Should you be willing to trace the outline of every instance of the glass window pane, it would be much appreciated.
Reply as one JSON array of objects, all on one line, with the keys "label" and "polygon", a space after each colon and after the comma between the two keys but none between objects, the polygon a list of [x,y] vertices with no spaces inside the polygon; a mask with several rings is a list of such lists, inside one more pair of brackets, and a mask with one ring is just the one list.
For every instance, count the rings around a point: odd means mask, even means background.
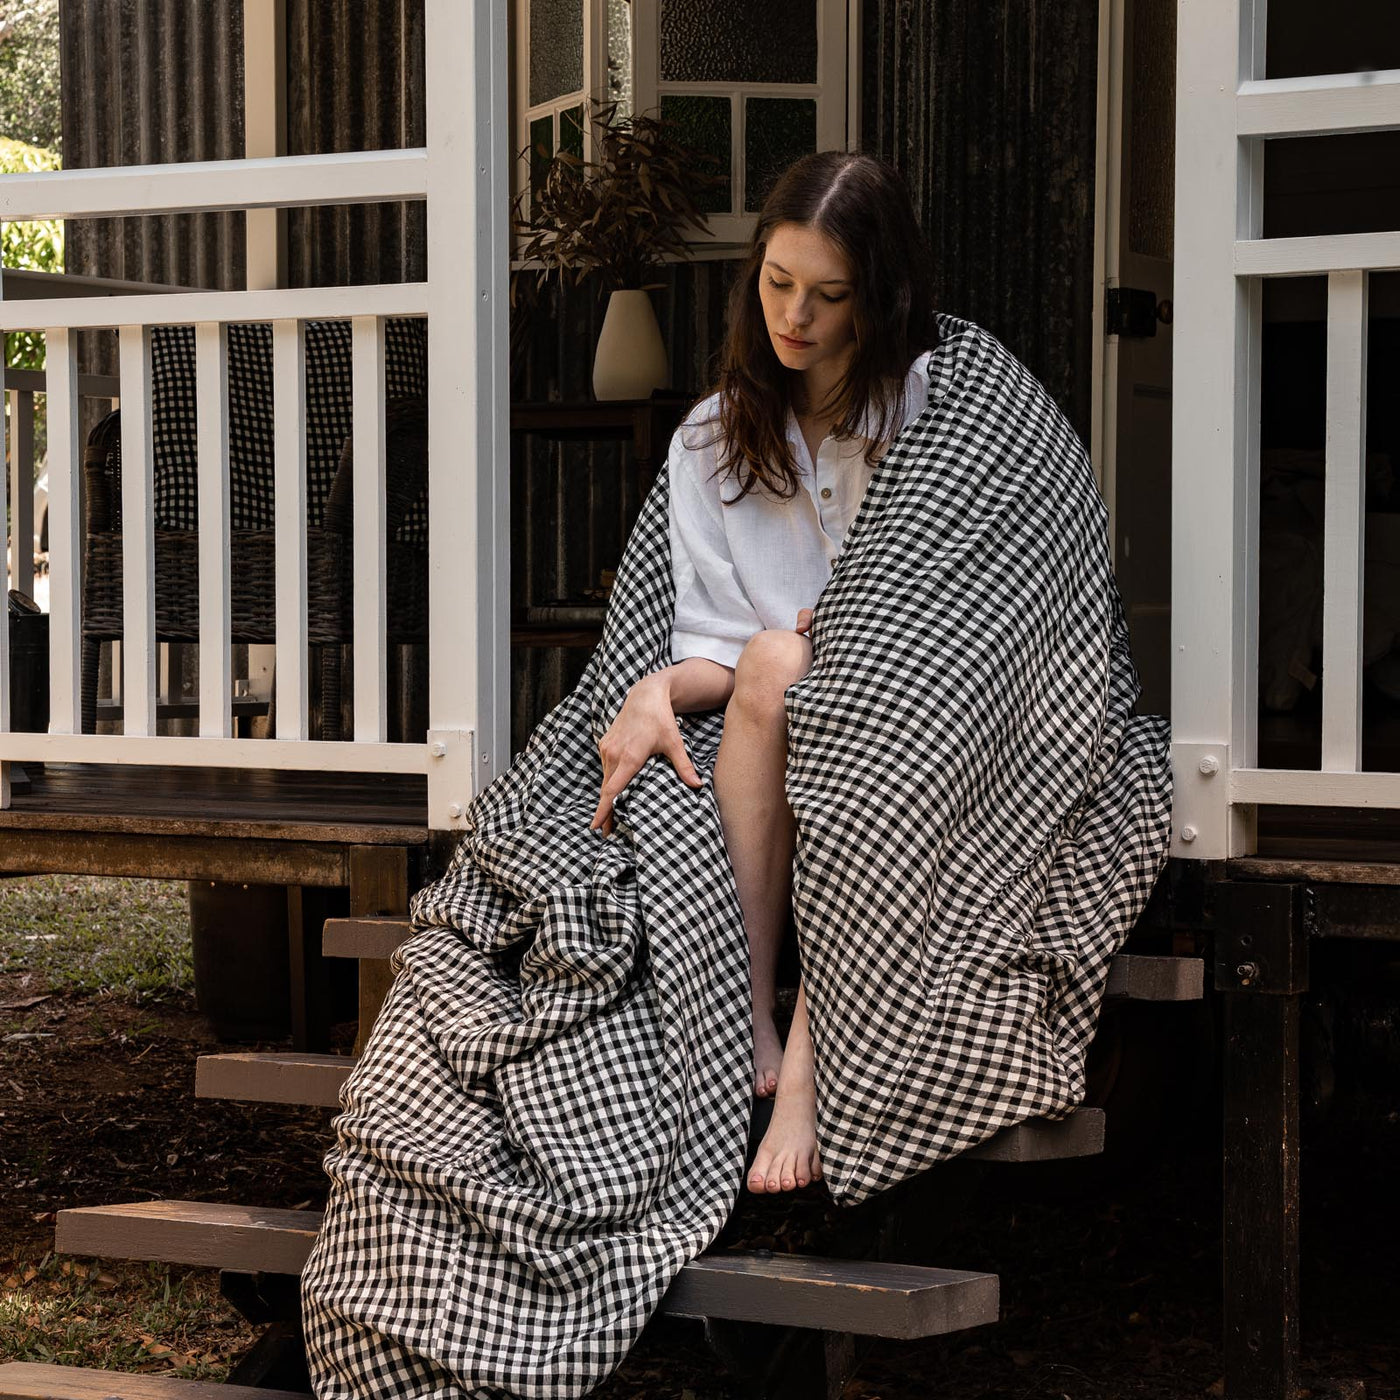
[{"label": "glass window pane", "polygon": [[561,152],[568,152],[582,159],[583,153],[583,112],[582,105],[564,109],[560,113],[559,148]]},{"label": "glass window pane", "polygon": [[553,115],[546,115],[530,121],[530,182],[532,191],[537,192],[542,189],[553,154]]},{"label": "glass window pane", "polygon": [[[732,114],[730,98],[673,94],[663,94],[660,99],[660,115],[664,121],[676,123],[671,135],[686,145],[719,158],[718,171],[732,178],[731,140],[732,130]],[[732,207],[732,194],[729,188],[717,186],[695,192],[696,205],[704,213],[729,213]]]},{"label": "glass window pane", "polygon": [[693,0],[661,0],[659,19],[660,81],[814,83],[817,78],[817,0]]},{"label": "glass window pane", "polygon": [[634,102],[631,21],[631,0],[607,0],[607,100],[619,102],[619,114],[631,114]]},{"label": "glass window pane", "polygon": [[529,19],[529,105],[533,106],[583,89],[583,0],[530,0]]},{"label": "glass window pane", "polygon": [[816,104],[813,99],[755,98],[745,99],[745,153],[746,167],[744,208],[746,212],[757,212],[780,174],[796,159],[816,149]]}]

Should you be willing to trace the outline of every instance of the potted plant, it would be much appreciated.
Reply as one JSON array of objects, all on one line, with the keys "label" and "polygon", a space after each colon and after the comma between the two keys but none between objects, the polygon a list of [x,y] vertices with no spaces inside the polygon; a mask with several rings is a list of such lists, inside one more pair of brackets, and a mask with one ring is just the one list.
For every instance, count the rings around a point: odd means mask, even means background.
[{"label": "potted plant", "polygon": [[[523,192],[513,207],[513,227],[528,239],[521,252],[526,260],[538,260],[534,288],[553,272],[577,285],[595,274],[611,292],[594,360],[593,385],[597,399],[646,398],[654,388],[668,388],[669,376],[665,347],[648,292],[663,284],[658,278],[666,254],[690,258],[686,230],[705,231],[708,222],[694,200],[697,192],[727,181],[713,155],[691,149],[672,137],[669,122],[645,114],[619,115],[617,102],[592,101],[589,119],[595,135],[595,159],[584,160],[565,150],[554,155],[527,214],[522,212]],[[518,274],[512,278],[512,305],[516,300]]]}]

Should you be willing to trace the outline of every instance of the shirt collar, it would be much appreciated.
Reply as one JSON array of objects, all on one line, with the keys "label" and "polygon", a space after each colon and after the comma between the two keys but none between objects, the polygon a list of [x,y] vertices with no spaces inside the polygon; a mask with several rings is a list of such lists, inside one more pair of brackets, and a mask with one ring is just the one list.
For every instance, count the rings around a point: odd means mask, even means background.
[{"label": "shirt collar", "polygon": [[[930,390],[930,381],[928,365],[931,351],[920,353],[911,364],[905,378],[904,413],[903,420],[895,430],[896,434],[921,414],[927,406]],[[877,408],[869,406],[862,418],[859,436],[868,440],[874,437],[880,426],[880,414]],[[794,409],[789,405],[787,419],[787,429],[790,440],[795,444],[802,438]]]}]

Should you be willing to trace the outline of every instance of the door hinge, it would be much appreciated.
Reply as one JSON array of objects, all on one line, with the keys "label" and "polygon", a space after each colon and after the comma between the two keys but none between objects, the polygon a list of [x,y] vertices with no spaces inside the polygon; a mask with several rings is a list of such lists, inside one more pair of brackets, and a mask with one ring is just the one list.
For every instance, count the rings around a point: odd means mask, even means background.
[{"label": "door hinge", "polygon": [[1158,319],[1163,319],[1156,295],[1152,290],[1121,287],[1111,287],[1106,290],[1106,334],[1142,338],[1155,336]]}]

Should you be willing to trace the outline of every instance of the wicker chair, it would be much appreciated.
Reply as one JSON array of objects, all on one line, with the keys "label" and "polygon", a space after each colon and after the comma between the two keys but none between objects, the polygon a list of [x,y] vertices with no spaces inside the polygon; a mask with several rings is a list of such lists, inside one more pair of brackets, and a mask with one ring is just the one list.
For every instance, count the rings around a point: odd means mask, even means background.
[{"label": "wicker chair", "polygon": [[[349,325],[341,321],[306,325],[307,509],[307,641],[317,650],[324,696],[321,737],[340,738],[340,646],[353,641],[350,452],[351,413]],[[271,328],[250,324],[229,328],[230,541],[230,637],[235,644],[275,642],[275,534],[272,524]],[[193,334],[189,327],[169,327],[152,333],[156,640],[166,642],[197,642],[199,601]],[[426,339],[421,321],[404,319],[386,323],[389,641],[405,642],[426,640]],[[83,731],[96,729],[98,668],[101,642],[120,638],[123,630],[120,410],[107,415],[90,433],[84,460],[85,513],[81,678]]]}]

